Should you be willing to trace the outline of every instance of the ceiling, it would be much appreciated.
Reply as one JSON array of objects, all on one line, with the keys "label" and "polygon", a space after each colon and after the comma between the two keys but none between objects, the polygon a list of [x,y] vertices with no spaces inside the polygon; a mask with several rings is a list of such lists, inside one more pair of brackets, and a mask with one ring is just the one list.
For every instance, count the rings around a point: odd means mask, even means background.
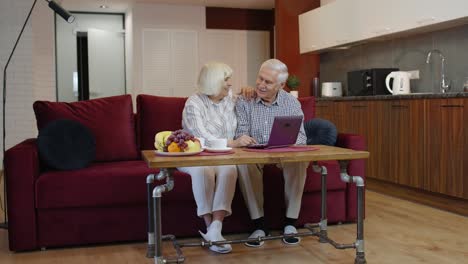
[{"label": "ceiling", "polygon": [[[73,11],[103,12],[124,12],[134,3],[157,4],[189,5],[217,7],[239,8],[258,9],[273,9],[275,0],[62,0],[61,2],[62,6],[68,10]],[[105,9],[99,7],[103,4],[109,7]]]}]

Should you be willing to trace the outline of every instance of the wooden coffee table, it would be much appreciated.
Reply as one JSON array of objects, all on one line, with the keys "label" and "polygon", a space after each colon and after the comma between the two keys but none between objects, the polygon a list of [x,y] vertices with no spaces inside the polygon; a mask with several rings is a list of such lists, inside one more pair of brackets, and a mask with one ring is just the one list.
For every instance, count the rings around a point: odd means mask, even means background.
[{"label": "wooden coffee table", "polygon": [[[369,158],[369,152],[322,145],[317,145],[318,150],[297,152],[251,152],[240,149],[234,149],[234,153],[227,155],[205,156],[198,155],[190,156],[157,156],[154,150],[148,150],[142,151],[142,156],[149,168],[160,168],[159,175],[151,174],[146,178],[148,195],[148,247],[147,256],[155,259],[155,264],[170,263],[180,263],[185,260],[180,247],[199,246],[206,246],[239,243],[250,241],[261,241],[284,238],[290,236],[317,236],[320,242],[329,243],[338,249],[356,248],[355,263],[366,263],[364,249],[363,225],[364,201],[364,179],[360,176],[349,176],[346,171],[349,160]],[[161,203],[162,193],[173,190],[174,184],[172,172],[178,167],[228,165],[253,164],[275,164],[312,161],[314,170],[321,173],[321,219],[319,223],[304,225],[310,231],[292,235],[269,236],[256,239],[248,239],[225,241],[203,241],[199,243],[178,243],[173,235],[162,235],[161,226]],[[324,166],[319,166],[316,161],[335,160],[339,161],[341,171],[340,176],[342,181],[357,184],[357,238],[354,243],[346,244],[339,244],[328,237],[327,230],[326,183],[327,171]],[[177,253],[177,257],[165,258],[162,253],[162,240],[172,240]],[[152,188],[153,181],[166,179],[166,183]]]}]

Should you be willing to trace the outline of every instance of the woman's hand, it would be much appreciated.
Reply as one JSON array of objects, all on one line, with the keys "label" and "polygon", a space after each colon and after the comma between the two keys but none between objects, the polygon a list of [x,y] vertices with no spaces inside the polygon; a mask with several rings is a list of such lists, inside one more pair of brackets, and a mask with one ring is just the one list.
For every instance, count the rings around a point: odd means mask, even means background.
[{"label": "woman's hand", "polygon": [[235,140],[231,140],[228,142],[228,146],[236,148],[243,147],[253,144],[255,144],[257,143],[255,139],[251,137],[246,135],[242,135],[242,136],[238,138]]},{"label": "woman's hand", "polygon": [[253,99],[257,97],[255,90],[255,88],[249,86],[246,86],[242,87],[239,93],[239,95],[243,96],[246,100],[248,100]]}]

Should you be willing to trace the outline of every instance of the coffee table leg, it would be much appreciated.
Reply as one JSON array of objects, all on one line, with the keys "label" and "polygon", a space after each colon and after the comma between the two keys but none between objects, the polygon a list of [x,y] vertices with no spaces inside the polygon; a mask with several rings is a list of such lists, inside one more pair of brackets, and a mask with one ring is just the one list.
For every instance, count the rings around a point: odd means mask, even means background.
[{"label": "coffee table leg", "polygon": [[357,197],[358,201],[357,214],[358,219],[357,222],[357,231],[356,252],[356,256],[355,263],[358,264],[362,264],[366,263],[365,255],[364,250],[364,224],[363,220],[364,216],[364,185],[360,186],[358,184],[357,189]]},{"label": "coffee table leg", "polygon": [[155,252],[154,256],[155,264],[162,264],[166,262],[162,254],[162,239],[161,216],[161,201],[162,193],[171,191],[174,186],[174,181],[172,173],[176,169],[162,169],[161,170],[157,177],[157,181],[166,178],[166,183],[162,185],[159,185],[154,188],[152,193],[153,201],[154,223],[153,221],[154,227],[154,236]]},{"label": "coffee table leg", "polygon": [[329,242],[326,238],[328,237],[327,228],[327,170],[325,166],[319,166],[317,162],[313,162],[313,170],[318,173],[321,173],[321,219],[319,225],[320,231],[319,242],[323,243],[327,243]]},{"label": "coffee table leg", "polygon": [[355,183],[357,187],[357,236],[355,244],[356,249],[356,253],[355,264],[363,264],[367,263],[365,258],[364,239],[364,188],[365,184],[363,178],[359,176],[352,176],[348,175],[347,171],[348,161],[340,161],[340,167],[341,171],[340,175],[342,181],[349,183]]},{"label": "coffee table leg", "polygon": [[146,256],[149,258],[153,258],[155,253],[154,230],[154,212],[152,194],[152,185],[155,179],[154,174],[149,174],[146,179],[147,187],[147,192],[148,214],[148,239],[147,252]]}]

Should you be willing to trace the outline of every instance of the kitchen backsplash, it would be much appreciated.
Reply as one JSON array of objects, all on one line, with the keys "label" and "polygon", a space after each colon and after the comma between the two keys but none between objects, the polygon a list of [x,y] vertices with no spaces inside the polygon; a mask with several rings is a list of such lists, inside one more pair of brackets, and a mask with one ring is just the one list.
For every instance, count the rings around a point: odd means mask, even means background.
[{"label": "kitchen backsplash", "polygon": [[446,75],[451,81],[451,90],[448,92],[459,92],[463,90],[463,81],[468,75],[468,25],[465,25],[448,29],[407,37],[389,40],[382,40],[355,46],[345,50],[337,50],[324,53],[320,55],[320,72],[321,82],[338,81],[342,82],[345,92],[347,89],[347,72],[355,70],[373,68],[398,68],[403,71],[420,70],[420,78],[416,80],[411,80],[411,92],[439,92],[440,74],[441,61],[438,54],[433,54],[430,64],[426,64],[427,53],[433,49],[438,49],[443,53],[446,58]]}]

